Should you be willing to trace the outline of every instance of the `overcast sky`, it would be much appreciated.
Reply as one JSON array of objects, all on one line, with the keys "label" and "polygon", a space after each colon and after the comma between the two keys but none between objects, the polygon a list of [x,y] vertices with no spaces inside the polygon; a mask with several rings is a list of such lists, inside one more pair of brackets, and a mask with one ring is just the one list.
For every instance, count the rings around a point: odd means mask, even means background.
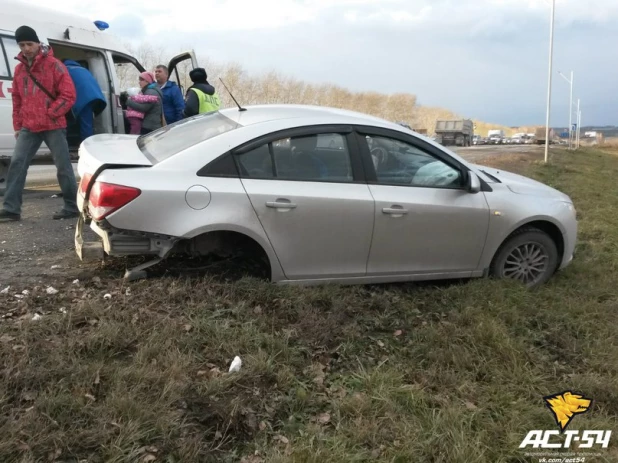
[{"label": "overcast sky", "polygon": [[[184,47],[193,47],[197,53],[219,62],[237,61],[248,71],[274,70],[315,83],[329,82],[355,90],[375,90],[386,93],[407,92],[417,95],[420,104],[444,107],[466,116],[507,125],[543,124],[545,120],[551,0],[201,0],[194,8],[168,0],[54,0],[53,9],[78,11],[92,19],[104,20],[110,24],[109,32],[130,40],[166,45],[172,54]],[[583,124],[618,125],[618,0],[556,0],[552,109],[552,125],[568,125],[569,85],[557,72],[575,72],[574,99],[581,98]]]}]

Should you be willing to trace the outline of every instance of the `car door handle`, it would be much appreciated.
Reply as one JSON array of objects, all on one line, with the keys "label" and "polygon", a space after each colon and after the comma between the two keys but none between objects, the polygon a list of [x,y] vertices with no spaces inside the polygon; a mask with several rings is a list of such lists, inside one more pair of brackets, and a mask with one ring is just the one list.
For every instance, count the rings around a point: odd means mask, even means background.
[{"label": "car door handle", "polygon": [[387,214],[396,215],[400,215],[407,214],[408,211],[406,209],[393,207],[394,208],[384,208],[382,209],[383,213]]},{"label": "car door handle", "polygon": [[266,202],[266,206],[270,208],[283,209],[293,209],[297,207],[296,204],[290,202],[274,201],[268,201],[270,202]]}]

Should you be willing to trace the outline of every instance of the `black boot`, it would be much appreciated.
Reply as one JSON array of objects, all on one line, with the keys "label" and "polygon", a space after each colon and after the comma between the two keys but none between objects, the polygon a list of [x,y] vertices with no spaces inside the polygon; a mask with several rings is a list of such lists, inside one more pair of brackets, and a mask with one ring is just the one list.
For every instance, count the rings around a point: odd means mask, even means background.
[{"label": "black boot", "polygon": [[1,210],[0,213],[0,222],[18,221],[21,219],[20,214],[11,213],[11,212],[5,210]]}]

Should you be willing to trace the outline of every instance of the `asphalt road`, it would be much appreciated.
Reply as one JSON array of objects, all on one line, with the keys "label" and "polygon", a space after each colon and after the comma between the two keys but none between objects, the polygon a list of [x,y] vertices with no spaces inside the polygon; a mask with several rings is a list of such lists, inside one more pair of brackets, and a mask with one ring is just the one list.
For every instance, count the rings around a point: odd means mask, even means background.
[{"label": "asphalt road", "polygon": [[[26,186],[29,187],[34,186],[57,185],[56,174],[56,169],[54,165],[35,165],[30,167],[28,173],[26,181]],[[73,168],[77,178],[77,163],[73,163]]]}]

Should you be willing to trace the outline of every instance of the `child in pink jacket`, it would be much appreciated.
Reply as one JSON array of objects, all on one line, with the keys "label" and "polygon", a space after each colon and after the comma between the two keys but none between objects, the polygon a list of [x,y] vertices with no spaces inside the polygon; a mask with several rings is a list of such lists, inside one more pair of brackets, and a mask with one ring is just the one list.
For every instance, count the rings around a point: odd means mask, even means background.
[{"label": "child in pink jacket", "polygon": [[[130,125],[130,134],[140,135],[141,131],[142,123],[144,117],[144,113],[131,108],[127,107],[126,116],[129,121]],[[137,93],[128,97],[135,102],[142,103],[155,103],[158,101],[158,97],[153,95],[145,95],[141,93]]]}]

